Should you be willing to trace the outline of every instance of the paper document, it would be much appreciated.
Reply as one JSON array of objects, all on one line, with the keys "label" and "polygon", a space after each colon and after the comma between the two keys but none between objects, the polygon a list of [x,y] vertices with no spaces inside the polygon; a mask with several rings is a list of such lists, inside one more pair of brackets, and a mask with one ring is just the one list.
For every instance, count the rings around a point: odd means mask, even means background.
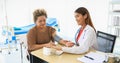
[{"label": "paper document", "polygon": [[76,59],[78,60],[85,63],[103,63],[103,60],[104,62],[107,57],[103,54],[102,54],[95,52],[91,52],[87,54],[82,57]]}]

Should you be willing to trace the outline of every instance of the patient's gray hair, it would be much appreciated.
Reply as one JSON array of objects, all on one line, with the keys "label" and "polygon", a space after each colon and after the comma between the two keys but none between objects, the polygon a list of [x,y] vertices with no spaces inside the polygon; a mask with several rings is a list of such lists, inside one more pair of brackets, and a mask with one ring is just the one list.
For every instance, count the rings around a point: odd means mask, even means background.
[{"label": "patient's gray hair", "polygon": [[43,9],[37,9],[33,12],[34,24],[39,16],[45,16],[47,19],[47,12]]}]

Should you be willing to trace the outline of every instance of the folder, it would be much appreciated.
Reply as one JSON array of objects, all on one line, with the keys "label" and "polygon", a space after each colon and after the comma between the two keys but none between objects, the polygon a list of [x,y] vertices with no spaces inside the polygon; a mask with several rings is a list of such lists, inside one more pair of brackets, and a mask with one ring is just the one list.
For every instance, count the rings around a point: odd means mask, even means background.
[{"label": "folder", "polygon": [[106,61],[107,61],[108,57],[107,58],[105,54],[101,54],[96,52],[90,52],[86,54],[82,57],[79,57],[76,59],[84,63],[102,63]]}]

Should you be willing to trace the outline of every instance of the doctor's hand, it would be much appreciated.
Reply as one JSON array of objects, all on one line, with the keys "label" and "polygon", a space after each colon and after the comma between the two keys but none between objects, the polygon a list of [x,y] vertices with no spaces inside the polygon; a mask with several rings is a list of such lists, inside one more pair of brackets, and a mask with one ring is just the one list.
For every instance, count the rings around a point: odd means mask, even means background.
[{"label": "doctor's hand", "polygon": [[60,40],[59,43],[64,45],[68,47],[71,47],[75,44],[73,42],[66,40]]},{"label": "doctor's hand", "polygon": [[69,41],[67,42],[66,42],[65,46],[70,47],[74,46],[74,43]]}]

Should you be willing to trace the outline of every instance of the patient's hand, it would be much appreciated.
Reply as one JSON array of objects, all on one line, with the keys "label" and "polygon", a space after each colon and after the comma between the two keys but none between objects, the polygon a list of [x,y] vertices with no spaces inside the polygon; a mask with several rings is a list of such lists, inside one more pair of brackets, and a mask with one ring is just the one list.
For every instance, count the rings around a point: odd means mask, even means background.
[{"label": "patient's hand", "polygon": [[57,50],[61,50],[63,49],[59,46],[53,46],[51,47]]},{"label": "patient's hand", "polygon": [[52,46],[56,46],[55,43],[54,44],[51,40],[49,43],[45,44],[45,47],[51,48]]}]

